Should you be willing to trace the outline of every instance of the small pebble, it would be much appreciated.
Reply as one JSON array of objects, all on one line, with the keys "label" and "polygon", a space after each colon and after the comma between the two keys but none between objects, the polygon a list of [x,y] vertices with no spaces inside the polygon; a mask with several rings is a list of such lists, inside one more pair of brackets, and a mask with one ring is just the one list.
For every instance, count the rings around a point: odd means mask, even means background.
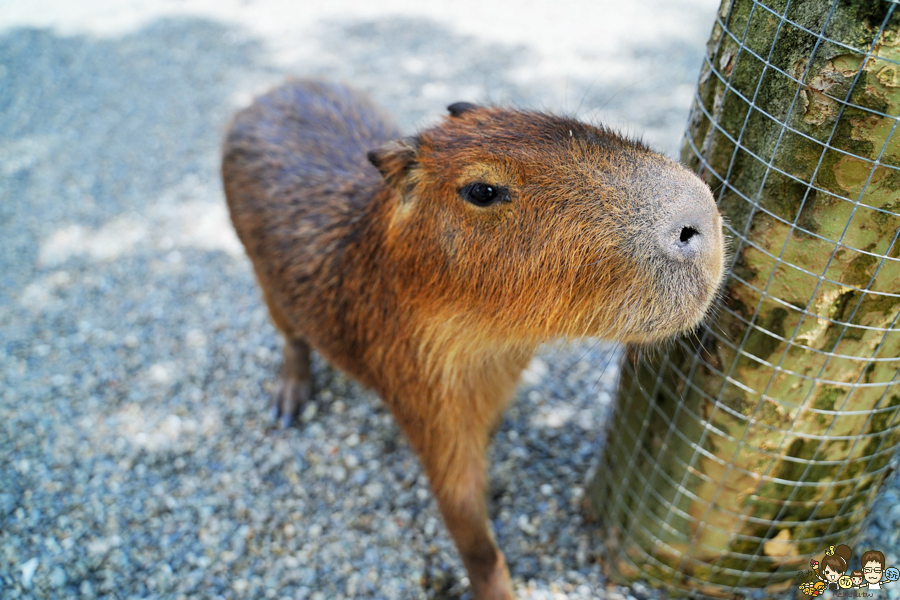
[{"label": "small pebble", "polygon": [[60,566],[56,566],[50,571],[50,575],[49,577],[51,585],[55,588],[61,588],[65,586],[67,582],[67,576],[64,570]]},{"label": "small pebble", "polygon": [[21,573],[21,579],[22,585],[26,588],[30,588],[32,584],[32,580],[39,565],[39,558],[31,558],[22,565],[20,569]]}]

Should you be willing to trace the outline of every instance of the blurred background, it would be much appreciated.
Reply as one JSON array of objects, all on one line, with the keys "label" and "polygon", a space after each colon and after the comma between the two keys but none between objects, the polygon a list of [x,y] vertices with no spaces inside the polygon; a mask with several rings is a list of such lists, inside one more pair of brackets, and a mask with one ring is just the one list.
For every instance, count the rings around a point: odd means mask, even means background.
[{"label": "blurred background", "polygon": [[[94,1],[0,0],[0,594],[4,598],[468,598],[466,578],[416,461],[379,400],[317,360],[314,375],[319,400],[304,412],[299,428],[271,430],[267,403],[274,386],[281,347],[259,298],[251,270],[227,218],[218,170],[220,141],[229,116],[288,75],[324,75],[367,90],[408,132],[432,124],[453,101],[502,103],[563,113],[612,126],[676,156],[718,0],[459,2],[288,2],[277,0]],[[531,364],[492,449],[492,518],[521,598],[657,598],[665,591],[608,586],[596,561],[600,544],[580,511],[585,481],[604,441],[603,429],[616,379],[618,350],[601,344],[550,348]],[[895,497],[884,509],[886,527],[900,519]]]}]

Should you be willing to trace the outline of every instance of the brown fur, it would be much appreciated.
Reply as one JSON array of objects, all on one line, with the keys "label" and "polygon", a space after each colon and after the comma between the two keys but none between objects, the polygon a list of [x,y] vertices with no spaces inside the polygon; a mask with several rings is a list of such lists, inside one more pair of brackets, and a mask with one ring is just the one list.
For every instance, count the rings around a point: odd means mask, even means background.
[{"label": "brown fur", "polygon": [[[723,259],[721,221],[708,188],[683,167],[604,129],[540,113],[457,104],[439,125],[403,139],[387,117],[360,93],[320,81],[292,81],[263,96],[237,116],[226,139],[223,163],[225,190],[234,225],[250,257],[274,321],[287,340],[278,406],[289,419],[309,396],[308,346],[382,396],[420,457],[479,600],[513,598],[509,575],[487,521],[485,455],[490,435],[537,346],[550,339],[595,336],[627,342],[653,342],[693,328],[703,316],[721,282]],[[463,199],[461,189],[475,181],[508,189],[510,200],[483,208]],[[688,250],[675,250],[673,240],[690,227],[698,233]]]}]

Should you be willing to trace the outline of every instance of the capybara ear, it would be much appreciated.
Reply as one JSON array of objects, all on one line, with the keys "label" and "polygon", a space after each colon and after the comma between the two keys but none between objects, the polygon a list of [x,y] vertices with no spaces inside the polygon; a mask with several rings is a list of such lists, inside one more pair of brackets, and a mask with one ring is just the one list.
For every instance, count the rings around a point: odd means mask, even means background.
[{"label": "capybara ear", "polygon": [[367,153],[367,158],[381,173],[387,183],[394,187],[398,187],[415,164],[418,155],[419,143],[419,137],[411,136],[391,141],[379,148],[371,150]]},{"label": "capybara ear", "polygon": [[447,109],[452,117],[458,117],[468,112],[475,110],[479,108],[477,105],[467,102],[458,102],[448,106]]}]

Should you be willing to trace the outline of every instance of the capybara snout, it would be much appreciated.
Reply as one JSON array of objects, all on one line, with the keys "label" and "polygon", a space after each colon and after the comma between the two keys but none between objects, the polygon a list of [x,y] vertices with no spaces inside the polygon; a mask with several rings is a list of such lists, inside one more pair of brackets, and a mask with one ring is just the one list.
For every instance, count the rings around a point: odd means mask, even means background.
[{"label": "capybara snout", "polygon": [[[635,243],[632,248],[634,254],[654,275],[654,300],[659,305],[651,310],[655,317],[644,320],[644,330],[649,332],[648,341],[654,341],[692,329],[706,313],[720,286],[724,270],[725,244],[722,229],[722,220],[708,186],[681,165],[661,158],[648,160],[638,177],[647,204],[632,224]],[[666,306],[662,312],[658,306]]]},{"label": "capybara snout", "polygon": [[329,82],[293,80],[264,95],[236,116],[226,138],[222,168],[225,192],[234,226],[250,257],[273,321],[285,338],[281,384],[275,399],[276,414],[288,424],[310,397],[310,348],[381,395],[423,463],[446,525],[460,553],[477,600],[512,600],[513,590],[505,560],[492,535],[486,509],[486,453],[491,434],[537,346],[552,339],[594,336],[625,342],[653,342],[692,328],[706,313],[722,278],[723,250],[721,220],[708,188],[684,167],[606,129],[543,113],[456,103],[437,125],[404,138],[389,118],[362,93]]}]

